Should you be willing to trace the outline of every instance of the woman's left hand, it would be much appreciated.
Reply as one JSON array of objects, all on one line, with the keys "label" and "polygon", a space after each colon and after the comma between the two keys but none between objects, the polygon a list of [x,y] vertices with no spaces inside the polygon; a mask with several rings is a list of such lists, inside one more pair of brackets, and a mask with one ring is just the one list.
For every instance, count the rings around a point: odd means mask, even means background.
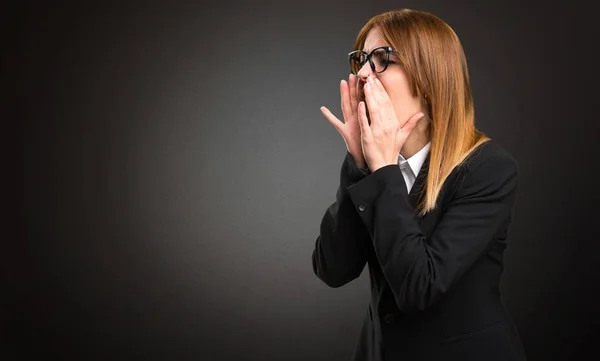
[{"label": "woman's left hand", "polygon": [[376,78],[369,78],[364,88],[365,98],[369,109],[370,125],[367,117],[365,104],[364,101],[359,103],[359,121],[361,133],[361,141],[366,163],[371,171],[374,172],[381,167],[392,164],[398,164],[398,155],[408,136],[417,123],[425,115],[421,112],[418,112],[405,121],[401,122],[397,119],[391,100],[380,81]]}]

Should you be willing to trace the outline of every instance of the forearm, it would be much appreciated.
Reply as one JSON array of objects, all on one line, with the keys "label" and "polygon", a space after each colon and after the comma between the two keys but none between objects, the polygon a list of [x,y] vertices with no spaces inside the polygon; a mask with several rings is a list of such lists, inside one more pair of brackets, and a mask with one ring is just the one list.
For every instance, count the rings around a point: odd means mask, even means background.
[{"label": "forearm", "polygon": [[347,152],[340,174],[340,183],[336,195],[336,201],[328,207],[322,219],[320,227],[320,233],[316,241],[312,257],[314,273],[327,284],[333,287],[338,287],[358,277],[366,264],[366,246],[370,246],[370,240],[367,229],[358,215],[346,188],[365,177],[368,171],[361,171]]},{"label": "forearm", "polygon": [[314,273],[322,280],[331,287],[339,287],[358,277],[366,264],[366,257],[365,246],[369,245],[370,240],[366,228],[358,216],[347,193],[340,187],[337,193],[336,201],[327,210],[321,221],[320,233],[316,241],[312,257]]}]

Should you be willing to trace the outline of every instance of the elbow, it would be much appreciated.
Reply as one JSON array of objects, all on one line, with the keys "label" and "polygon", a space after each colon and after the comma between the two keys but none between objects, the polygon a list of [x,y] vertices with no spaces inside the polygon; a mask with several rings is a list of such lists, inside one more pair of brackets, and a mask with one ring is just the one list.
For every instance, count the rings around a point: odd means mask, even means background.
[{"label": "elbow", "polygon": [[343,286],[349,282],[349,280],[345,280],[341,278],[329,277],[324,277],[318,276],[323,282],[325,284],[331,288],[339,288]]},{"label": "elbow", "polygon": [[410,299],[399,299],[396,296],[395,300],[399,310],[407,314],[412,314],[425,311],[429,309],[437,303],[437,299],[416,298]]},{"label": "elbow", "polygon": [[399,292],[394,292],[394,298],[399,310],[405,313],[412,314],[425,311],[435,306],[442,297],[445,292],[440,289],[435,287],[430,283],[426,283],[426,286],[420,287],[406,287],[406,285],[401,288]]},{"label": "elbow", "polygon": [[410,301],[412,302],[402,301],[396,300],[397,305],[399,310],[407,314],[412,314],[425,311],[429,309],[434,303],[429,303],[418,301]]},{"label": "elbow", "polygon": [[332,271],[328,269],[326,265],[323,261],[318,259],[316,252],[313,252],[312,258],[313,272],[323,283],[332,288],[338,288],[343,286],[358,277],[358,274],[350,274],[342,275],[338,273]]}]

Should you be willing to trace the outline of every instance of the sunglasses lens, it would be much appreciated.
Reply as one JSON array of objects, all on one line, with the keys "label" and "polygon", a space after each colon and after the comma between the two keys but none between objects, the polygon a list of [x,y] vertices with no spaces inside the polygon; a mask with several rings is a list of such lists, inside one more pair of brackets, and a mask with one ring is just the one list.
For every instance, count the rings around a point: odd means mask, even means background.
[{"label": "sunglasses lens", "polygon": [[387,66],[389,58],[388,55],[387,51],[384,49],[378,49],[373,52],[371,59],[375,67],[375,71],[377,72],[381,72],[385,70]]}]

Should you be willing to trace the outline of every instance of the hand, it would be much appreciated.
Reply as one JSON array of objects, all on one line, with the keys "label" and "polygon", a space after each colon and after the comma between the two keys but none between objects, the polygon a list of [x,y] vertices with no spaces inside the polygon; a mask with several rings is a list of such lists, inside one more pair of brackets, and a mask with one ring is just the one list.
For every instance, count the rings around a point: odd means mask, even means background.
[{"label": "hand", "polygon": [[343,138],[348,151],[352,156],[355,162],[359,168],[365,168],[367,164],[364,157],[361,144],[361,134],[358,116],[358,102],[357,79],[355,75],[350,74],[348,81],[342,80],[340,84],[341,103],[341,107],[344,119],[343,123],[324,106],[319,109],[326,118],[337,130]]},{"label": "hand", "polygon": [[361,133],[361,141],[363,153],[370,170],[374,172],[381,167],[392,164],[397,164],[398,160],[398,156],[408,136],[420,119],[425,115],[421,112],[415,113],[408,120],[401,122],[397,119],[391,100],[380,81],[376,78],[369,78],[364,88],[366,102],[369,110],[370,125],[365,104],[362,100],[359,104],[359,121]]}]

